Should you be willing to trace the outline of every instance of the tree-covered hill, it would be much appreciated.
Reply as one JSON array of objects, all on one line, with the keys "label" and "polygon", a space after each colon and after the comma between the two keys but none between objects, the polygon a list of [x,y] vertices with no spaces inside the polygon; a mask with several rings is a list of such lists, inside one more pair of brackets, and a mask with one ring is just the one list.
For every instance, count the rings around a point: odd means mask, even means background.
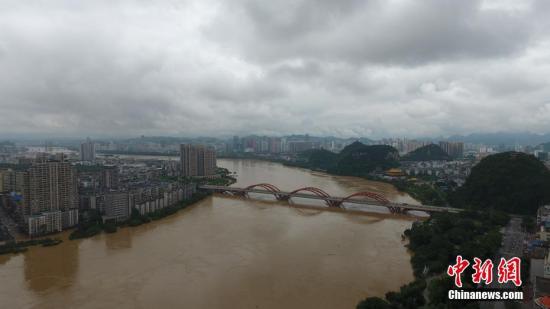
[{"label": "tree-covered hill", "polygon": [[399,166],[399,155],[397,150],[391,146],[383,145],[376,145],[368,146],[358,142],[354,142],[343,149],[338,156],[338,161],[336,166],[334,172],[338,174],[360,176],[365,175],[375,170],[385,170],[390,168]]},{"label": "tree-covered hill", "polygon": [[315,150],[310,150],[302,154],[306,157],[306,159],[309,165],[318,169],[325,170],[332,170],[336,166],[338,155],[330,151],[323,149],[317,149]]},{"label": "tree-covered hill", "polygon": [[430,144],[425,146],[424,146],[406,154],[406,155],[402,157],[402,161],[436,161],[451,160],[450,156],[439,146],[434,144]]},{"label": "tree-covered hill", "polygon": [[486,157],[474,167],[464,186],[457,190],[451,197],[451,205],[461,207],[469,207],[481,209],[494,209],[519,214],[533,214],[539,206],[550,203],[550,172],[535,156],[517,152],[506,152]]},{"label": "tree-covered hill", "polygon": [[344,175],[359,176],[363,176],[375,170],[385,170],[399,165],[399,155],[396,149],[390,146],[380,145],[367,146],[359,142],[354,142],[343,149],[340,153],[336,154],[325,150],[314,150],[304,153],[307,163],[307,167],[315,169],[321,169],[326,170],[331,173]]}]

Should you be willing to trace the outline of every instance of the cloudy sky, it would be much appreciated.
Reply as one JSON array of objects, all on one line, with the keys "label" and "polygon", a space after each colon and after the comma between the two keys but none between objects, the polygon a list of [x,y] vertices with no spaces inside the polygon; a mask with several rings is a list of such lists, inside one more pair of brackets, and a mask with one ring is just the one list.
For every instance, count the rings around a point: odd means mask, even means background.
[{"label": "cloudy sky", "polygon": [[482,132],[513,131],[550,132],[550,1],[457,0],[263,0],[184,0],[180,1],[112,0],[77,1],[69,0],[0,0],[0,135],[105,136],[166,135],[176,136],[304,133],[348,137],[433,136]]}]

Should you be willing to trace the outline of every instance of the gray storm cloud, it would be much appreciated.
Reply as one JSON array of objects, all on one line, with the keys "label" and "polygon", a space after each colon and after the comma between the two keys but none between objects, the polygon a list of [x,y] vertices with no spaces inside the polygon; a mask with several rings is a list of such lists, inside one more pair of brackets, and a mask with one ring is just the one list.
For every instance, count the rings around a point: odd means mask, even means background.
[{"label": "gray storm cloud", "polygon": [[444,135],[475,132],[517,131],[550,132],[550,21],[550,5],[545,1],[445,1],[369,0],[320,1],[306,0],[262,1],[241,0],[229,1],[206,0],[170,1],[0,1],[0,137],[15,134],[45,134],[69,136],[100,135],[116,136],[151,135],[188,135],[277,134],[300,133],[366,137]]}]

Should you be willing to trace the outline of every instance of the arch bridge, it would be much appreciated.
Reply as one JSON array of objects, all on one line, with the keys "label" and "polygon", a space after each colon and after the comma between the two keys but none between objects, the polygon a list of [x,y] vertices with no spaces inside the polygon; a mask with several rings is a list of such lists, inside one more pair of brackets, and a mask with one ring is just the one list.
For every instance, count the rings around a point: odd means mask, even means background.
[{"label": "arch bridge", "polygon": [[273,195],[277,200],[284,201],[288,201],[294,198],[301,198],[322,200],[330,207],[343,208],[343,204],[347,203],[367,205],[382,206],[388,208],[391,213],[401,214],[411,210],[430,212],[459,212],[461,209],[446,207],[441,207],[425,205],[416,205],[401,203],[392,203],[382,195],[377,193],[365,191],[359,192],[343,197],[333,197],[323,190],[315,187],[305,187],[290,191],[282,191],[277,186],[267,183],[261,183],[243,187],[233,187],[223,186],[203,185],[198,188],[212,192],[225,193],[229,193],[240,196],[249,197],[249,193],[266,194]]}]

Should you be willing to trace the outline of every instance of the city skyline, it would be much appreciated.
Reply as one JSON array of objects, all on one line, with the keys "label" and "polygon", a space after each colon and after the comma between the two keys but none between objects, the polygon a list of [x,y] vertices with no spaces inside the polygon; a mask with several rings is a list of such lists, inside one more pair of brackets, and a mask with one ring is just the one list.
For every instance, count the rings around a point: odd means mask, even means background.
[{"label": "city skyline", "polygon": [[417,137],[507,131],[550,133],[550,85],[546,77],[550,74],[548,4],[544,1],[431,1],[420,3],[403,1],[335,2],[291,1],[259,5],[245,1],[226,3],[217,0],[176,2],[166,1],[151,3],[124,1],[115,5],[107,1],[77,4],[61,0],[50,2],[27,2],[7,1],[0,14],[3,25],[0,29],[0,108],[5,117],[0,125],[0,131],[7,136],[124,136],[147,135],[196,136],[242,135],[252,131],[262,135],[281,135],[300,132],[316,135],[380,138],[391,136]]},{"label": "city skyline", "polygon": [[0,135],[0,296],[1,308],[330,308],[382,309],[397,308],[550,308],[550,17],[550,0],[232,0],[94,0],[0,0]]}]

